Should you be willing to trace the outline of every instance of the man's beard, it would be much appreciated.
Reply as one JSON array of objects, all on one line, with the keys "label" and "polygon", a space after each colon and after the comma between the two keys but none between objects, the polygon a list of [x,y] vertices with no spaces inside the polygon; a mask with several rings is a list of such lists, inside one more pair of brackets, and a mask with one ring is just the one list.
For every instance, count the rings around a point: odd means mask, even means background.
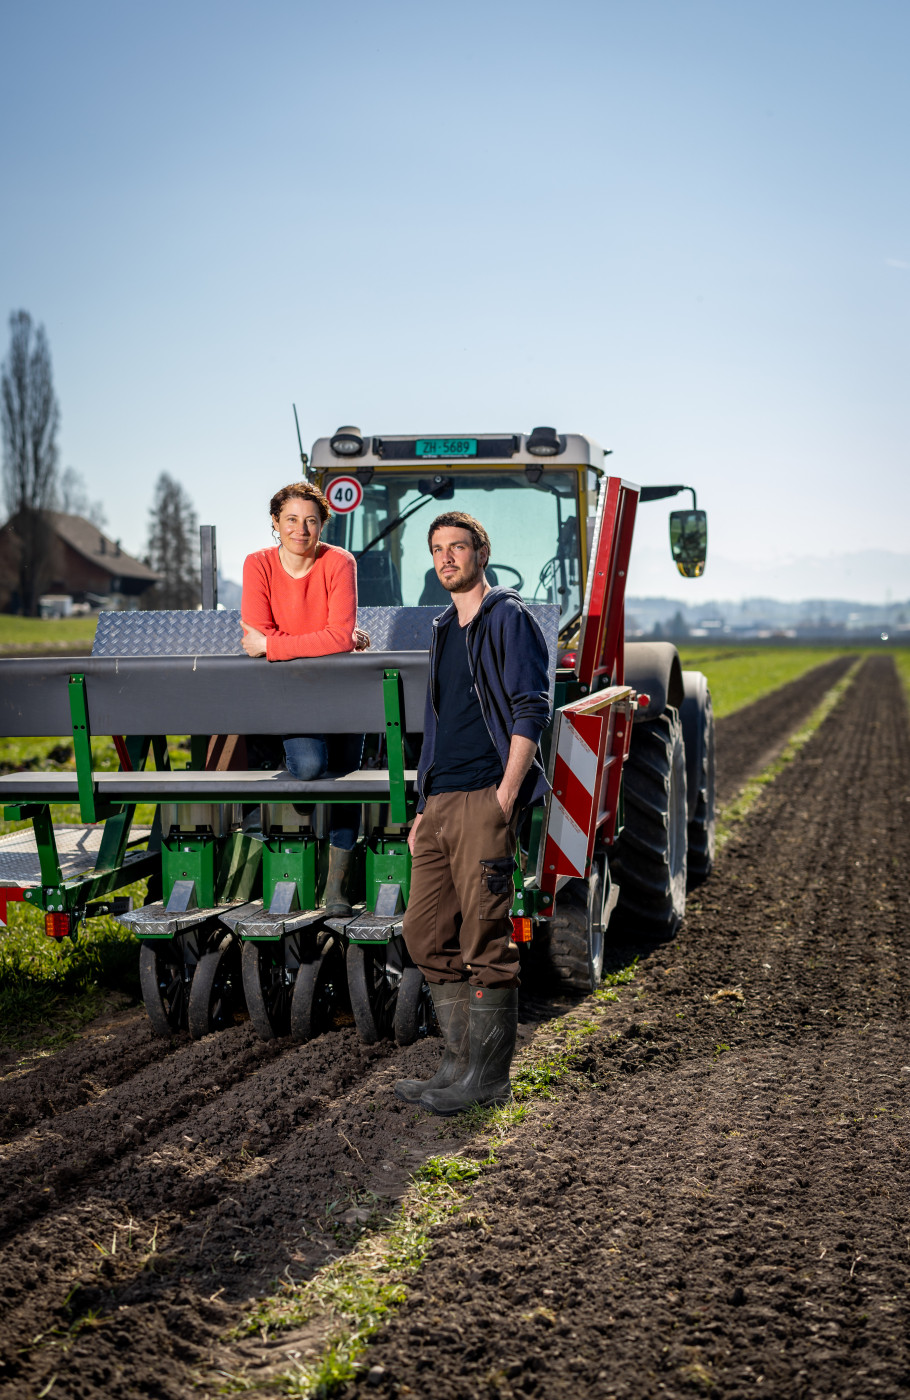
[{"label": "man's beard", "polygon": [[470,576],[459,573],[447,581],[444,577],[440,577],[441,584],[449,593],[468,591],[476,585],[482,574],[482,568],[475,563],[474,569]]}]

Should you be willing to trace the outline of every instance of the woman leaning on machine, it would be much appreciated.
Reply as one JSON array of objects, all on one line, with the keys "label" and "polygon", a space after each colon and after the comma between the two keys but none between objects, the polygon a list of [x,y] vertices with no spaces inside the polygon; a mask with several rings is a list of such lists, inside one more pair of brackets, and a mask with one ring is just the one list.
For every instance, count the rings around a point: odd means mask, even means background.
[{"label": "woman leaning on machine", "polygon": [[[277,545],[249,555],[244,562],[242,603],[243,647],[249,656],[278,661],[360,650],[369,645],[368,636],[356,628],[357,589],[355,557],[341,548],[321,542],[320,536],[331,510],[323,493],[312,483],[298,482],[281,488],[270,501],[270,514]],[[285,762],[291,775],[303,781],[321,777],[329,768],[349,771],[360,766],[364,736],[308,734],[283,736]],[[338,806],[331,809],[329,868],[325,891],[326,912],[342,916],[352,911],[343,890],[359,828],[359,808]]]}]

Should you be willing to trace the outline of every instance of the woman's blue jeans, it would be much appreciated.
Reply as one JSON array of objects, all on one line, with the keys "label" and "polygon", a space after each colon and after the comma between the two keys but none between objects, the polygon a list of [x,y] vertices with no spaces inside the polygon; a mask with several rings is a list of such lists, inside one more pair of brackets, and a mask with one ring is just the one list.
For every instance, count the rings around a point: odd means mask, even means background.
[{"label": "woman's blue jeans", "polygon": [[[327,772],[347,772],[359,769],[362,758],[364,735],[302,735],[282,737],[287,768],[292,776],[303,781],[325,776]],[[355,845],[360,825],[360,808],[353,804],[329,806],[330,845],[350,851]]]}]

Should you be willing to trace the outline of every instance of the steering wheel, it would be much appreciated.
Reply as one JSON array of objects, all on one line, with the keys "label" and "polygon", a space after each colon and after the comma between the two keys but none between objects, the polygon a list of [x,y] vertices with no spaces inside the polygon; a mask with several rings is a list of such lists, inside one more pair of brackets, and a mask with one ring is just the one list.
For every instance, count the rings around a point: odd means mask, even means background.
[{"label": "steering wheel", "polygon": [[513,586],[520,593],[524,586],[524,579],[521,573],[513,567],[508,565],[490,562],[486,567],[495,571],[498,579],[499,572],[503,570],[515,576],[516,581]]}]

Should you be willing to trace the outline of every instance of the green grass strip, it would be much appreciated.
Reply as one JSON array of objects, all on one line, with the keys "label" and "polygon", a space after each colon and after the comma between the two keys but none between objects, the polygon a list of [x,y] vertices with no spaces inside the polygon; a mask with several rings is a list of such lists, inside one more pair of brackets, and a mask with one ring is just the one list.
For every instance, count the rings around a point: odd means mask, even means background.
[{"label": "green grass strip", "polygon": [[909,704],[910,704],[910,647],[902,646],[895,649],[892,655]]},{"label": "green grass strip", "polygon": [[[597,1030],[590,1002],[566,1018],[548,1039],[539,1035],[522,1055],[513,1081],[514,1102],[497,1110],[474,1109],[454,1120],[476,1134],[458,1155],[432,1157],[415,1174],[395,1217],[366,1232],[346,1256],[333,1260],[305,1282],[282,1281],[280,1291],[260,1300],[233,1335],[234,1339],[258,1333],[264,1341],[286,1329],[311,1325],[323,1331],[322,1347],[311,1359],[273,1376],[267,1384],[280,1394],[305,1400],[331,1400],[348,1383],[363,1373],[362,1358],[370,1339],[407,1297],[407,1281],[422,1267],[432,1245],[431,1230],[455,1216],[479,1229],[484,1224],[470,1211],[470,1187],[497,1160],[497,1149],[537,1101],[554,1098],[554,1087],[572,1068],[583,1042]],[[221,1394],[262,1388],[261,1375],[251,1379],[222,1371],[213,1383]],[[635,975],[635,963],[612,974],[615,986],[629,983]],[[594,1017],[606,1013],[606,1005],[594,1003]]]},{"label": "green grass strip", "polygon": [[717,822],[717,847],[718,853],[729,839],[735,827],[749,815],[766,789],[804,747],[839,703],[854,680],[864,658],[860,656],[844,677],[828,690],[805,724],[790,737],[780,755],[760,773],[749,779],[737,797],[720,812]]}]

